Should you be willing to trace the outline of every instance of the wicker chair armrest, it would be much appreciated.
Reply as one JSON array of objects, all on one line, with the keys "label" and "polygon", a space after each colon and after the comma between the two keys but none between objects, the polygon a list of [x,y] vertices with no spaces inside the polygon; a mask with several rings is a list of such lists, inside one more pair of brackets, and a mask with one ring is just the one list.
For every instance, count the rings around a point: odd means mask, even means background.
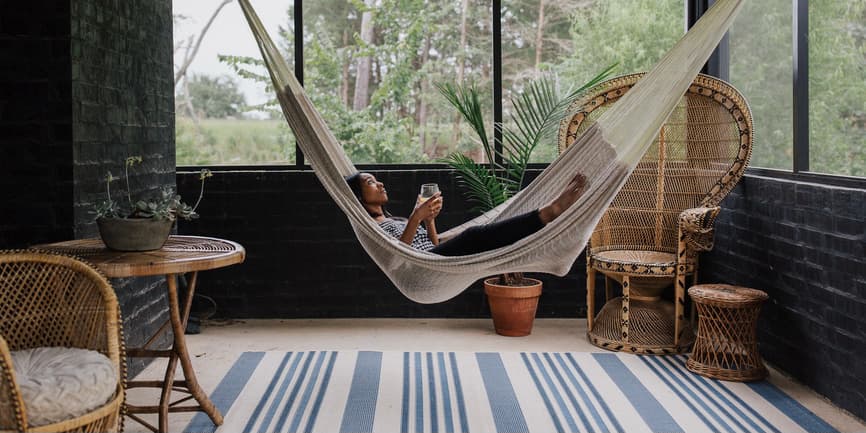
[{"label": "wicker chair armrest", "polygon": [[11,353],[5,339],[0,334],[0,432],[13,431],[26,431],[27,428],[25,407],[20,396],[20,391],[15,380],[13,368],[11,360]]},{"label": "wicker chair armrest", "polygon": [[688,247],[696,251],[707,251],[712,250],[714,243],[714,222],[721,208],[717,206],[710,207],[700,207],[687,209],[681,212],[679,216],[679,224],[680,238],[685,240]]}]

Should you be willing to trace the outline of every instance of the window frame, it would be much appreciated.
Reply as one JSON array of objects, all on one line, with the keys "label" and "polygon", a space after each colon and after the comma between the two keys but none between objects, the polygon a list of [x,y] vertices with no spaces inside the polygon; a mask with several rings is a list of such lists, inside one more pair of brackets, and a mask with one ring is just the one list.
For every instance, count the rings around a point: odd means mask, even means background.
[{"label": "window frame", "polygon": [[[811,172],[809,165],[810,144],[809,131],[808,17],[808,0],[792,0],[793,12],[792,33],[793,43],[793,88],[793,122],[792,165],[791,170],[748,166],[746,174],[827,185],[862,189],[866,187],[866,177],[859,177],[825,173]],[[730,62],[729,37],[726,35],[701,72],[729,81],[730,75]],[[687,28],[690,28],[705,11],[714,4],[716,0],[685,0]]]},{"label": "window frame", "polygon": [[[793,141],[792,145],[793,163],[790,170],[755,167],[748,167],[745,174],[853,188],[866,188],[866,178],[814,172],[809,171],[809,92],[808,69],[808,0],[793,0],[793,24],[792,28],[793,48]],[[494,136],[497,150],[501,151],[502,130],[500,126],[503,120],[502,73],[501,0],[491,0],[492,38],[492,68]],[[313,169],[306,162],[302,152],[296,143],[296,155],[294,163],[253,165],[222,165],[210,166],[219,171],[309,171]],[[729,81],[730,63],[729,36],[725,35],[703,69],[703,73]],[[297,79],[303,85],[304,72],[303,65],[303,0],[294,0],[294,68]],[[448,165],[442,163],[358,164],[359,169],[378,171],[401,170],[436,170],[447,169]],[[714,4],[716,0],[684,0],[685,30],[689,28]],[[177,166],[177,172],[194,171],[202,166]],[[534,162],[529,168],[544,168],[547,164]]]}]

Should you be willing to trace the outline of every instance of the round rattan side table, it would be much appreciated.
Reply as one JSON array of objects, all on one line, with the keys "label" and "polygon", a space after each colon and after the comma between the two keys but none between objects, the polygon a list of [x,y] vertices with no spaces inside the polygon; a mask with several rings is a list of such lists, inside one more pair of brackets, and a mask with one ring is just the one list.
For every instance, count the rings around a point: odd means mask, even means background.
[{"label": "round rattan side table", "polygon": [[697,308],[698,316],[698,330],[693,349],[686,363],[687,368],[691,371],[704,376],[716,379],[745,382],[764,379],[768,372],[758,352],[756,331],[757,321],[762,303],[768,299],[767,293],[759,290],[723,284],[704,284],[692,286],[688,291]]}]

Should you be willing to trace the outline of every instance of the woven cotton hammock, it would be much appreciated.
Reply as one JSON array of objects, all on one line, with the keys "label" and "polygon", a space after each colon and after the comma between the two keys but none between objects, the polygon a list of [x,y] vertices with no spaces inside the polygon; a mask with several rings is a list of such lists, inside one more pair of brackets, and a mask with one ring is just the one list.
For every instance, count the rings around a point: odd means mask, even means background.
[{"label": "woven cotton hammock", "polygon": [[400,291],[411,300],[421,303],[441,302],[454,297],[478,279],[507,272],[541,272],[564,276],[583,249],[593,229],[651,143],[661,127],[731,24],[744,0],[723,0],[716,3],[643,79],[526,187],[500,206],[441,235],[446,239],[471,226],[493,222],[537,209],[554,199],[577,173],[583,173],[590,183],[580,199],[560,216],[537,232],[510,245],[493,250],[469,255],[448,257],[416,250],[385,233],[363,208],[343,178],[358,171],[308,98],[263,26],[248,0],[238,0],[259,46],[285,116],[295,135],[298,144],[326,190],[346,215],[362,246]]}]

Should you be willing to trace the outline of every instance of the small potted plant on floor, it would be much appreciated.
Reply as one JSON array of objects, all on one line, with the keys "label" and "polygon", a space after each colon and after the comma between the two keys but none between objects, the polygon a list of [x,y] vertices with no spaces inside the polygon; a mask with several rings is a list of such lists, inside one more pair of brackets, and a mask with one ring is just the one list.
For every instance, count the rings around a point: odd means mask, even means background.
[{"label": "small potted plant on floor", "polygon": [[[458,152],[452,153],[443,160],[457,172],[458,184],[465,188],[464,195],[468,200],[476,205],[473,210],[484,213],[504,202],[522,188],[525,174],[533,151],[540,143],[553,137],[570,104],[584,91],[607,78],[616,65],[608,67],[588,82],[576,90],[564,92],[558,91],[554,78],[545,75],[529,82],[522,93],[512,100],[512,110],[511,119],[514,126],[500,125],[503,139],[500,147],[491,141],[487,133],[478,90],[474,84],[437,84],[439,91],[460,114],[475,132],[484,152],[487,163],[479,163]],[[530,335],[542,286],[541,280],[524,277],[522,273],[507,273],[496,277],[485,279],[484,284],[496,332],[501,335],[512,336]]]},{"label": "small potted plant on floor", "polygon": [[170,187],[164,187],[155,195],[134,200],[131,191],[129,177],[130,168],[142,162],[141,156],[132,156],[125,159],[123,179],[126,186],[126,193],[123,199],[116,201],[112,198],[111,183],[118,179],[109,171],[106,176],[106,199],[95,204],[93,212],[96,216],[96,220],[102,241],[109,249],[121,251],[146,251],[160,249],[167,239],[174,223],[179,218],[190,220],[198,217],[196,210],[203,196],[205,179],[212,176],[211,170],[203,169],[200,174],[201,190],[195,205],[191,206],[181,201],[181,197]]}]

